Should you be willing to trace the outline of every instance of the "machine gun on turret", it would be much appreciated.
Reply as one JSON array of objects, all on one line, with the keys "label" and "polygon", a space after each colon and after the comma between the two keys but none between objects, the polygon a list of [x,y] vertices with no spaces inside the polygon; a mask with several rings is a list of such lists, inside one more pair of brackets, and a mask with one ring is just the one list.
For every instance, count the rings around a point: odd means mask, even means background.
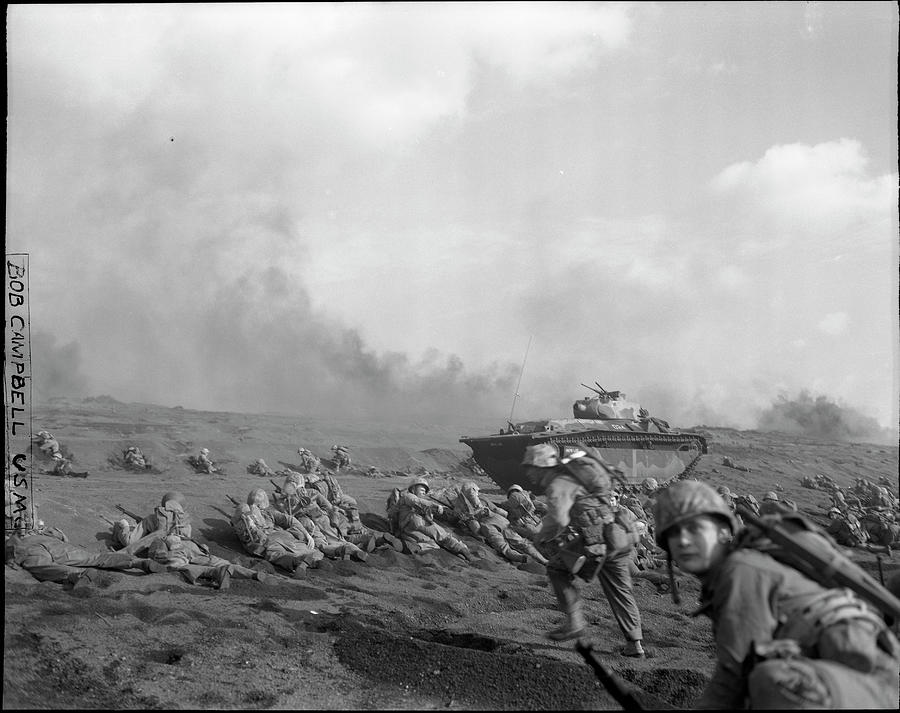
[{"label": "machine gun on turret", "polygon": [[595,384],[597,388],[581,383],[581,385],[593,392],[603,401],[612,400],[616,400],[620,398],[624,398],[624,395],[618,390],[612,391],[608,391],[597,382],[595,380]]}]

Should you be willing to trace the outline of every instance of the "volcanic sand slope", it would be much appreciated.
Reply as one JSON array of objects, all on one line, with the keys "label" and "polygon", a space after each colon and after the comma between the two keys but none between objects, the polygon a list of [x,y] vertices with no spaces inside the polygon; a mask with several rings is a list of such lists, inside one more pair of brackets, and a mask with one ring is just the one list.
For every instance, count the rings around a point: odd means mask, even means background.
[{"label": "volcanic sand slope", "polygon": [[[541,567],[531,564],[516,568],[473,539],[465,538],[481,559],[472,566],[441,550],[415,557],[388,550],[374,553],[366,563],[335,561],[306,572],[302,581],[273,576],[269,584],[237,580],[225,592],[188,584],[177,574],[105,573],[100,585],[70,592],[53,583],[38,583],[25,571],[6,567],[4,707],[55,708],[619,709],[569,644],[551,644],[541,635],[561,620]],[[392,487],[406,487],[412,473],[428,468],[433,488],[472,478],[495,503],[505,497],[491,480],[473,475],[462,464],[470,454],[458,436],[490,431],[490,425],[457,427],[319,421],[301,417],[216,413],[118,402],[104,397],[81,400],[56,399],[35,409],[34,430],[49,429],[75,456],[75,470],[90,472],[86,479],[36,474],[34,492],[42,519],[65,530],[71,541],[98,553],[108,546],[110,528],[103,518],[118,519],[116,504],[145,515],[168,489],[183,491],[198,540],[207,542],[213,553],[248,566],[256,562],[244,554],[226,519],[231,509],[226,493],[243,500],[251,487],[271,487],[267,479],[246,474],[246,466],[260,457],[275,469],[297,463],[296,447],[307,446],[327,463],[333,442],[350,446],[354,469],[338,476],[345,490],[358,500],[364,523],[382,527],[385,501]],[[680,578],[682,604],[673,604],[664,574],[652,572],[635,583],[649,657],[640,661],[618,656],[622,641],[598,584],[583,588],[591,633],[607,663],[641,690],[648,705],[687,707],[700,692],[715,663],[709,620],[691,617],[700,590],[693,578]],[[825,492],[800,488],[800,478],[821,473],[848,487],[855,477],[898,479],[898,448],[863,444],[836,444],[777,434],[702,427],[710,437],[710,451],[693,470],[699,479],[758,497],[779,485],[802,509],[822,519],[829,503]],[[132,473],[114,464],[128,445],[140,445],[159,472]],[[226,474],[198,475],[183,460],[205,446]],[[877,578],[876,556],[856,550],[852,556]],[[883,562],[885,578],[900,568],[899,558]],[[374,464],[386,477],[366,477],[363,473]],[[750,473],[722,465],[726,455]]]}]

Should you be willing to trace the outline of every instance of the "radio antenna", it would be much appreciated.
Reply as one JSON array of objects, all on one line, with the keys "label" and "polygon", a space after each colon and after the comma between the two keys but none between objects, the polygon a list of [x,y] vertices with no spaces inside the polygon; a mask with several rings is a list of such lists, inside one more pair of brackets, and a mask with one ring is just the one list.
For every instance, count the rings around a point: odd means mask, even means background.
[{"label": "radio antenna", "polygon": [[518,396],[522,378],[524,371],[527,358],[533,338],[531,334],[525,353],[514,397],[508,421],[512,425],[513,414]]}]

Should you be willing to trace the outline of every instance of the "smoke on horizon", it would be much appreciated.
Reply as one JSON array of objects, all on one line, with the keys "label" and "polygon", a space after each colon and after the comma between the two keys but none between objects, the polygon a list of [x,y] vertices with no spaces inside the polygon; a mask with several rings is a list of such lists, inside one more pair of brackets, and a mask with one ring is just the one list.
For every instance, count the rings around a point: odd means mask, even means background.
[{"label": "smoke on horizon", "polygon": [[758,430],[767,431],[777,431],[833,441],[854,441],[867,440],[880,443],[897,444],[897,434],[889,429],[881,427],[876,419],[865,415],[851,407],[839,405],[824,395],[814,396],[803,389],[794,399],[782,393],[773,405],[761,414],[758,423]]}]

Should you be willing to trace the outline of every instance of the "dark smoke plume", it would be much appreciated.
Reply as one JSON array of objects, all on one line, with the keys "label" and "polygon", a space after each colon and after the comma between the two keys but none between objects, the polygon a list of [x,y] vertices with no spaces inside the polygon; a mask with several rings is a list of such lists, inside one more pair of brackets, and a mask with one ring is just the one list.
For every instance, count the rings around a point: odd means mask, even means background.
[{"label": "dark smoke plume", "polygon": [[856,441],[863,440],[896,444],[896,434],[891,434],[890,430],[881,427],[875,418],[864,415],[852,408],[838,405],[824,396],[813,397],[808,391],[802,390],[794,400],[782,394],[772,406],[761,414],[758,429],[765,431],[777,431],[833,441]]}]

